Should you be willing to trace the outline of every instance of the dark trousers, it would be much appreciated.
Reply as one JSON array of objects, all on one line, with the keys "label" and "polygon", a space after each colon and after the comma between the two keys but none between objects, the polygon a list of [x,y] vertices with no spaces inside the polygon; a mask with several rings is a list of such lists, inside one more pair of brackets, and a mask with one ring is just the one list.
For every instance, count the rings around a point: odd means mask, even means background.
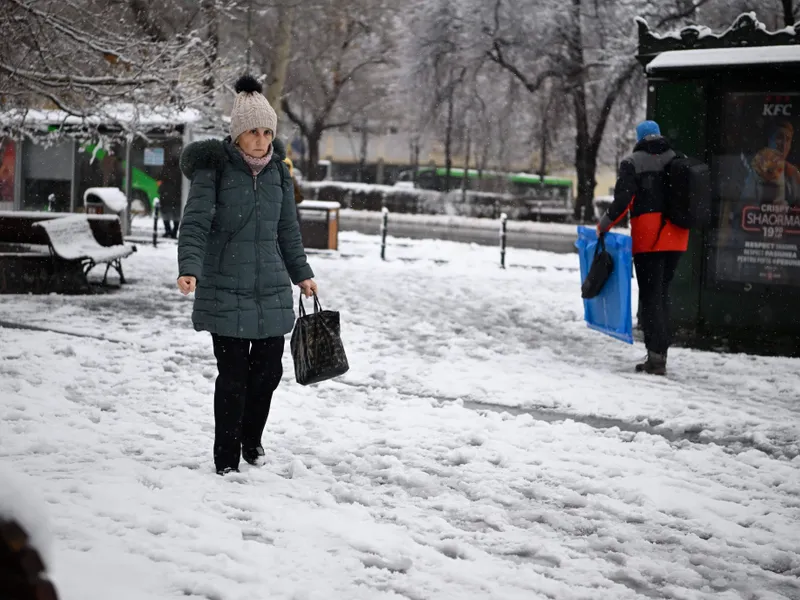
[{"label": "dark trousers", "polygon": [[214,353],[217,360],[218,372],[215,387],[214,408],[215,424],[214,459],[217,469],[238,467],[242,447],[253,448],[259,445],[268,418],[272,396],[279,384],[282,376],[282,356],[284,349],[284,337],[278,337],[256,340],[239,339],[212,334]]},{"label": "dark trousers", "polygon": [[165,218],[164,217],[163,221],[165,229],[165,237],[169,237],[176,238],[179,230],[179,221]]},{"label": "dark trousers", "polygon": [[644,335],[646,349],[651,352],[665,355],[671,343],[670,306],[669,287],[674,275],[682,253],[678,252],[651,252],[634,255],[634,262],[639,288],[640,312],[640,322]]}]

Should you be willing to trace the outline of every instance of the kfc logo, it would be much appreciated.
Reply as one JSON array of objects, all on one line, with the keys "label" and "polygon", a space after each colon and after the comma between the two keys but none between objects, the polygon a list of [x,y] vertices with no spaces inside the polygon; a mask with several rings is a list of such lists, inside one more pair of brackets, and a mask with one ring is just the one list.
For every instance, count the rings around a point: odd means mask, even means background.
[{"label": "kfc logo", "polygon": [[788,96],[767,96],[763,108],[763,112],[762,116],[777,117],[779,116],[792,117],[792,105]]}]

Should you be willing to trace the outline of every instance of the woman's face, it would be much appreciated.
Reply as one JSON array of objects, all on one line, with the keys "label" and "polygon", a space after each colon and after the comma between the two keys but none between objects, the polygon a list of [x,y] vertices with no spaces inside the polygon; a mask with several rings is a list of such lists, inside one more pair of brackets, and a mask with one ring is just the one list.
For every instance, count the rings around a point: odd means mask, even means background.
[{"label": "woman's face", "polygon": [[236,142],[242,149],[247,154],[256,158],[261,158],[266,155],[268,151],[273,138],[273,133],[270,129],[262,128],[257,128],[246,131],[239,136]]}]

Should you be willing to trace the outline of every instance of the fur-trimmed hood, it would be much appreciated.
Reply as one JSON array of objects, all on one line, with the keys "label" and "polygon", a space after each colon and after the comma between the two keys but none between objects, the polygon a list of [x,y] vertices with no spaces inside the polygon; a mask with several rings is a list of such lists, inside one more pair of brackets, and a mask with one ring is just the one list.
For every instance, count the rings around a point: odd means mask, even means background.
[{"label": "fur-trimmed hood", "polygon": [[[184,176],[191,180],[194,173],[199,170],[208,169],[221,170],[230,159],[229,149],[233,151],[238,152],[233,145],[230,136],[222,140],[209,139],[190,143],[183,149],[180,160],[180,168]],[[286,157],[286,150],[283,141],[275,138],[272,143],[273,147],[273,159],[282,162]]]}]

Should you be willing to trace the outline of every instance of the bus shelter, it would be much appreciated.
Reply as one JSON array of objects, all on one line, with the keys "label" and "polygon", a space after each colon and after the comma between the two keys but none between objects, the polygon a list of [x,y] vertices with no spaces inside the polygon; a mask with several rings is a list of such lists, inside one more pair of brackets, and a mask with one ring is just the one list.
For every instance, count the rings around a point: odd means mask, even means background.
[{"label": "bus shelter", "polygon": [[[157,197],[164,206],[163,192],[169,187],[175,212],[180,216],[188,191],[188,186],[180,173],[179,158],[184,145],[198,137],[200,115],[196,111],[165,108],[117,105],[95,116],[78,117],[55,110],[31,110],[0,113],[0,210],[74,212],[83,212],[85,192],[92,188],[119,188],[128,201],[127,213],[149,214]],[[177,185],[161,186],[165,181],[172,181]],[[10,135],[20,130],[26,135]]]},{"label": "bus shelter", "polygon": [[690,247],[679,268],[673,287],[672,316],[678,339],[691,346],[769,354],[800,355],[800,321],[794,313],[800,302],[800,141],[794,140],[800,133],[800,47],[794,28],[771,32],[751,13],[741,15],[727,31],[717,34],[703,27],[687,27],[677,34],[657,35],[640,18],[638,58],[647,74],[647,117],[656,121],[675,148],[710,164],[713,190],[713,221],[707,228],[691,232]]}]

